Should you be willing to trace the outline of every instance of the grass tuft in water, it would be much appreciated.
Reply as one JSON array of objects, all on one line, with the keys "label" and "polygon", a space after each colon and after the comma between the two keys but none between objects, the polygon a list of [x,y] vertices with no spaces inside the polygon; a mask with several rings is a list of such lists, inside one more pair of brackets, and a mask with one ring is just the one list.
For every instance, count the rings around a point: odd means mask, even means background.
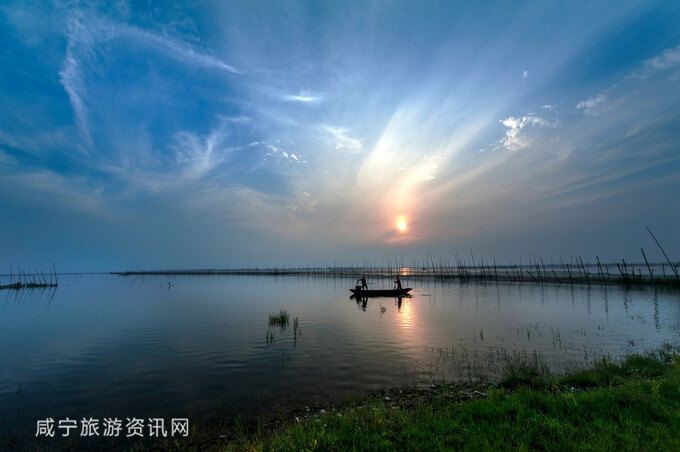
[{"label": "grass tuft in water", "polygon": [[550,374],[548,367],[542,360],[537,353],[529,355],[518,353],[513,353],[506,356],[504,366],[502,377],[498,386],[507,389],[512,389],[520,387],[540,388],[545,387],[548,381]]},{"label": "grass tuft in water", "polygon": [[271,346],[274,342],[275,338],[273,331],[270,329],[269,328],[266,334],[266,344],[267,346]]},{"label": "grass tuft in water", "polygon": [[269,314],[269,326],[277,326],[283,329],[287,328],[289,321],[289,315],[287,311],[282,309],[278,314]]}]

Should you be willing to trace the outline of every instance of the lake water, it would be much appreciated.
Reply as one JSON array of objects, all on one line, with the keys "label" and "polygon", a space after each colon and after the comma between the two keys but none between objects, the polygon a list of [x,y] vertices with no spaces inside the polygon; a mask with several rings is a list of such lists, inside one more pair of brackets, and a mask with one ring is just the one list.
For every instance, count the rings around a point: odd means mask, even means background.
[{"label": "lake water", "polygon": [[[300,403],[393,386],[494,376],[508,359],[536,355],[556,371],[583,365],[604,354],[613,356],[652,349],[665,342],[680,343],[680,293],[658,289],[632,290],[616,287],[519,284],[436,283],[416,280],[403,282],[414,289],[412,299],[369,299],[366,304],[350,300],[348,289],[355,280],[335,278],[259,277],[248,276],[127,278],[109,275],[64,277],[55,291],[0,291],[0,430],[34,431],[37,418],[120,417],[195,417],[218,410],[231,415],[270,405]],[[268,316],[282,309],[291,315],[287,329],[268,326]],[[387,279],[372,282],[378,287],[391,285]],[[300,324],[297,332],[292,325],[296,316]]]}]

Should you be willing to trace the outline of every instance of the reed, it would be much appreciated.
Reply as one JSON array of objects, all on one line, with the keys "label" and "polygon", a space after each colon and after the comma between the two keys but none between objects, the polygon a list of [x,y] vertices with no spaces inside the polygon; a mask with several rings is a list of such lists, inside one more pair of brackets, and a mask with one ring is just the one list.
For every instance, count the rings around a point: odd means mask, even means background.
[{"label": "reed", "polygon": [[283,329],[287,328],[289,321],[289,315],[287,311],[282,309],[278,314],[269,314],[269,326],[277,326]]},{"label": "reed", "polygon": [[56,270],[46,276],[43,272],[41,272],[36,268],[34,268],[34,272],[28,272],[24,270],[20,270],[15,274],[13,267],[10,265],[10,273],[2,276],[8,277],[8,283],[4,284],[0,277],[0,290],[15,290],[28,289],[51,288],[56,288],[58,285],[58,280]]}]

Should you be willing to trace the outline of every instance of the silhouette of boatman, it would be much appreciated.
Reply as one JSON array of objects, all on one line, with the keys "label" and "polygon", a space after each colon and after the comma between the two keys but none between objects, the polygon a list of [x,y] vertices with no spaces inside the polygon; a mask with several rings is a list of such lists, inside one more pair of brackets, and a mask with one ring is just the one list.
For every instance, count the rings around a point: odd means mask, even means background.
[{"label": "silhouette of boatman", "polygon": [[361,280],[361,290],[368,289],[368,288],[365,276],[362,276]]},{"label": "silhouette of boatman", "polygon": [[395,288],[400,290],[402,289],[402,285],[399,277],[397,274],[395,281],[394,279]]}]

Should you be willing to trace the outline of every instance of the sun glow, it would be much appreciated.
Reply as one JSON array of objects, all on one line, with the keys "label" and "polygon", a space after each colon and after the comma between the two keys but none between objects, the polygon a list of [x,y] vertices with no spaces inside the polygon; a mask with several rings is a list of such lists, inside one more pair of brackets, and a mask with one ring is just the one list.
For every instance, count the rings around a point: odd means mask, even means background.
[{"label": "sun glow", "polygon": [[407,220],[405,216],[401,215],[397,219],[395,224],[397,229],[398,230],[403,233],[407,231],[408,227],[408,225]]}]

